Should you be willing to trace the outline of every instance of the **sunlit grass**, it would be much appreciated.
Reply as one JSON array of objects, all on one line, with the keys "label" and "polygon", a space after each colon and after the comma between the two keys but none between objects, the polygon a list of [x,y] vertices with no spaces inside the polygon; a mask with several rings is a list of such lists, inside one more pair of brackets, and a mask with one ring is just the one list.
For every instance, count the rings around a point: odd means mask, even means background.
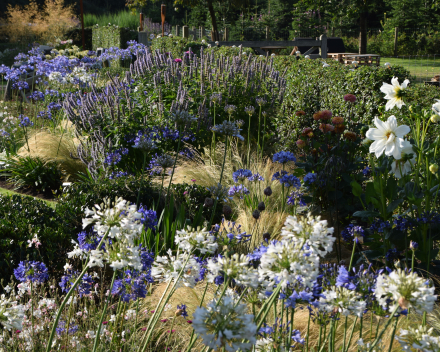
[{"label": "sunlit grass", "polygon": [[430,55],[426,56],[409,56],[387,57],[381,57],[381,63],[382,65],[388,61],[392,66],[399,65],[410,71],[411,75],[415,77],[416,80],[412,83],[422,83],[426,81],[430,81],[436,75],[440,75],[440,55]]}]

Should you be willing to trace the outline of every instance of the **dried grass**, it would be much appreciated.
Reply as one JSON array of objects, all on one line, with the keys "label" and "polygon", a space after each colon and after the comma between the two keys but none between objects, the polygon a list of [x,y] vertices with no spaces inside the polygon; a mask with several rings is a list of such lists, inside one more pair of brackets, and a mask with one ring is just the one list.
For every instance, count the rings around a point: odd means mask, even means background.
[{"label": "dried grass", "polygon": [[86,173],[86,165],[78,158],[77,153],[78,141],[74,136],[73,131],[74,127],[69,121],[64,121],[60,124],[63,128],[56,129],[53,133],[47,130],[42,130],[31,132],[28,137],[28,144],[26,143],[20,149],[17,154],[21,156],[26,156],[37,157],[46,162],[55,162],[58,166],[65,176],[65,180],[71,180],[76,178],[79,172]]},{"label": "dried grass", "polygon": [[3,26],[0,26],[0,30],[9,37],[11,42],[21,42],[22,44],[29,43],[36,40],[45,43],[53,41],[57,38],[62,38],[69,29],[77,25],[78,21],[75,17],[75,10],[74,5],[65,5],[63,0],[47,0],[40,9],[35,0],[31,0],[29,4],[22,7],[18,5],[14,6],[8,4],[6,14],[7,19]]}]

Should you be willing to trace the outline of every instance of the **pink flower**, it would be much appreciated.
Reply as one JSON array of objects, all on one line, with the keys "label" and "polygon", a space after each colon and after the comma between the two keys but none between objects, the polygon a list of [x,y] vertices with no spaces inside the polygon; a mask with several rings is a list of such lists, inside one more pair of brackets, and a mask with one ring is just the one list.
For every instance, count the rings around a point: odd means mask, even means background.
[{"label": "pink flower", "polygon": [[351,94],[346,94],[344,97],[344,101],[354,103],[357,99],[355,95]]},{"label": "pink flower", "polygon": [[182,62],[182,59],[178,58],[177,58],[173,60],[175,61],[174,62],[178,63]]},{"label": "pink flower", "polygon": [[195,183],[196,181],[196,179],[191,179],[191,181]]}]

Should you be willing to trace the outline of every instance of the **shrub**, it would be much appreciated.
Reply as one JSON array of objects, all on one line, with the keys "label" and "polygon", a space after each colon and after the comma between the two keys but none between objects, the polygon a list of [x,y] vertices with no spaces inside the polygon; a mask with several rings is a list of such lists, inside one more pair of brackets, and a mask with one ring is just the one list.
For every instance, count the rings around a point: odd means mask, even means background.
[{"label": "shrub", "polygon": [[95,50],[100,47],[105,48],[115,47],[123,49],[127,48],[127,41],[137,39],[137,32],[132,31],[127,28],[121,28],[115,25],[108,25],[103,27],[97,26],[92,27],[92,50]]},{"label": "shrub", "polygon": [[29,187],[45,192],[48,191],[56,191],[62,186],[62,173],[58,168],[56,163],[52,162],[45,162],[38,157],[24,156],[26,157],[16,156],[17,157],[7,159],[7,166],[0,171],[18,188]]},{"label": "shrub", "polygon": [[[62,268],[65,263],[66,253],[71,247],[71,240],[80,228],[75,225],[76,221],[70,217],[71,212],[61,213],[48,205],[43,201],[30,197],[14,195],[12,196],[0,196],[0,251],[2,254],[0,257],[0,265],[2,269],[0,274],[0,278],[9,279],[13,269],[18,265],[19,261],[28,259],[42,261],[46,263],[51,273],[62,272]],[[36,234],[41,244],[40,248],[30,247],[28,244]]]}]

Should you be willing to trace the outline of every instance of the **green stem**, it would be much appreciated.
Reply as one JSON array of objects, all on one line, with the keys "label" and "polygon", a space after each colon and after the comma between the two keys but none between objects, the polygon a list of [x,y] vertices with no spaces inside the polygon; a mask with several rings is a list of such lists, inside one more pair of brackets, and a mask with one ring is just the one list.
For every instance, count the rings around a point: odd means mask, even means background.
[{"label": "green stem", "polygon": [[346,342],[346,338],[347,328],[348,317],[346,316],[345,318],[344,331],[343,344],[342,351],[345,351]]},{"label": "green stem", "polygon": [[[66,304],[70,297],[71,296],[82,279],[88,268],[88,261],[87,264],[74,283],[71,288],[66,295],[59,308],[59,310],[52,327],[48,342],[46,348],[46,352],[50,351],[52,347],[52,343],[55,333],[56,329],[58,325],[61,314]],[[109,232],[109,230],[107,230],[98,245],[97,248],[101,248],[102,245],[104,241],[107,237]]]},{"label": "green stem", "polygon": [[143,164],[141,177],[141,181],[140,186],[138,192],[136,205],[137,209],[139,209],[140,201],[140,195],[143,184],[144,175],[146,162],[146,157],[147,155],[145,151],[143,154]]},{"label": "green stem", "polygon": [[[261,119],[261,113],[262,107],[260,104],[259,114],[258,131],[257,143],[258,147],[261,151],[261,158],[262,156],[262,150],[260,146],[260,135]],[[257,154],[258,156],[258,151]]]},{"label": "green stem", "polygon": [[[357,322],[358,317],[356,316],[355,320],[352,327],[350,335],[347,346],[347,350],[348,352],[351,343],[354,330],[355,327]],[[341,351],[344,352],[345,352],[345,350]]]},{"label": "green stem", "polygon": [[175,170],[176,165],[179,153],[181,141],[182,129],[181,127],[179,130],[179,137],[177,149],[172,171],[169,184],[168,187],[166,197],[167,197],[170,191],[170,188],[172,183],[173,177]]},{"label": "green stem", "polygon": [[356,246],[356,239],[354,239],[353,242],[353,246],[350,262],[348,270],[349,273],[351,271],[354,257]]},{"label": "green stem", "polygon": [[392,352],[392,347],[394,340],[396,330],[397,326],[398,320],[399,319],[395,318],[395,322],[391,337],[388,352]]},{"label": "green stem", "polygon": [[95,352],[98,346],[99,346],[100,338],[100,333],[102,325],[108,306],[111,297],[111,293],[115,279],[117,273],[116,269],[113,274],[108,296],[105,303],[104,308],[101,315],[96,334],[94,342],[93,351],[91,352]]},{"label": "green stem", "polygon": [[251,120],[251,116],[253,115],[249,114],[248,132],[248,148],[247,163],[249,169],[250,167],[250,134]]},{"label": "green stem", "polygon": [[390,317],[385,325],[384,329],[381,332],[376,338],[374,342],[372,344],[368,352],[372,352],[374,349],[374,348],[381,339],[384,333],[385,332],[392,321],[394,319],[398,320],[398,317],[394,317],[394,316],[399,308],[399,306],[397,306],[394,310],[390,316]]}]

